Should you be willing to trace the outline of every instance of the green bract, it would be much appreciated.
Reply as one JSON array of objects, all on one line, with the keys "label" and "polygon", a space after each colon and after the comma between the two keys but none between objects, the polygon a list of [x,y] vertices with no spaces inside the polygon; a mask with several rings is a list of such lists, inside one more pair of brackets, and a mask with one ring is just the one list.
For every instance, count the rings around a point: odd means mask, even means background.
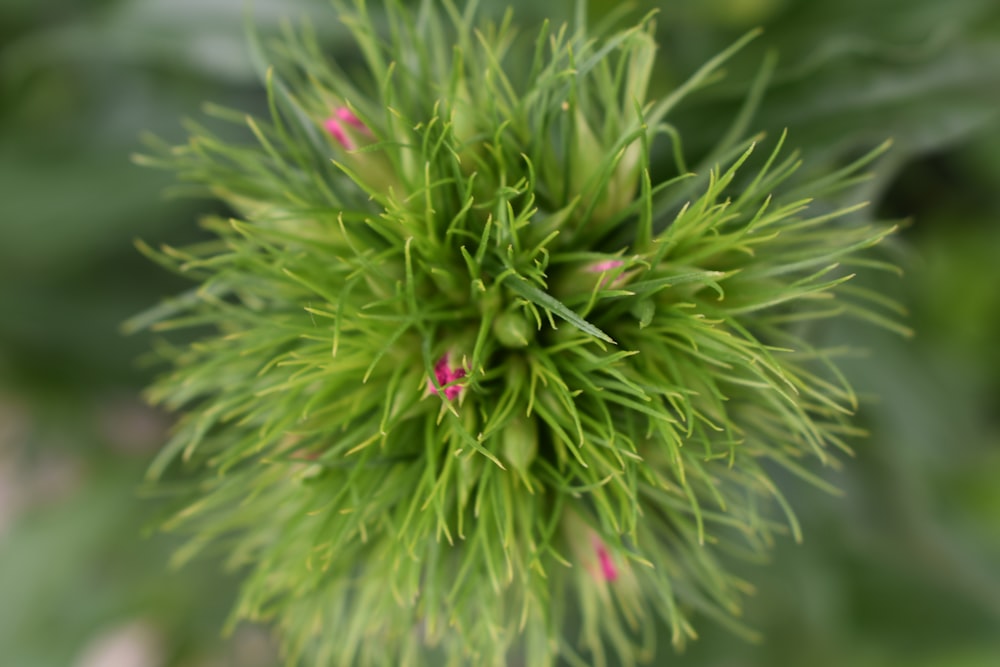
[{"label": "green bract", "polygon": [[[769,518],[772,505],[783,507],[792,534],[799,526],[766,470],[780,467],[812,481],[808,459],[832,463],[830,449],[846,450],[855,397],[825,351],[804,339],[812,323],[845,312],[884,321],[861,303],[881,298],[847,286],[851,265],[884,266],[856,256],[892,230],[843,219],[853,211],[814,201],[848,185],[869,158],[822,180],[788,186],[799,159],[780,155],[783,137],[756,155],[754,142],[739,139],[749,111],[723,129],[709,169],[687,170],[678,131],[665,120],[682,96],[709,81],[734,46],[661,101],[646,99],[655,52],[651,20],[613,35],[544,27],[535,42],[515,39],[509,18],[475,29],[475,9],[427,2],[413,15],[391,2],[378,29],[361,1],[339,13],[355,37],[366,67],[330,62],[307,30],[256,51],[268,64],[269,120],[215,108],[213,114],[249,128],[248,142],[232,145],[198,126],[185,146],[159,148],[143,161],[167,167],[232,208],[235,217],[204,221],[215,241],[149,254],[201,285],[133,322],[132,328],[192,329],[195,342],[161,350],[172,367],[149,392],[151,400],[183,415],[151,472],[157,478],[174,462],[199,480],[189,504],[169,522],[194,534],[181,559],[215,543],[247,574],[234,617],[274,621],[280,628],[290,665],[502,665],[519,654],[526,665],[603,665],[612,653],[625,665],[654,655],[660,619],[677,647],[695,635],[688,619],[692,612],[733,624],[748,585],[727,572],[720,555],[764,551],[784,525]],[[651,153],[675,156],[654,174]]]}]

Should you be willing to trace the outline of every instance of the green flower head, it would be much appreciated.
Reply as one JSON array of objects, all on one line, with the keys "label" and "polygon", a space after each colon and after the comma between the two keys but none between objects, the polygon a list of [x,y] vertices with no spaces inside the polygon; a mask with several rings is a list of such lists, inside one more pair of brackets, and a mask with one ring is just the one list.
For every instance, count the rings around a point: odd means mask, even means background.
[{"label": "green flower head", "polygon": [[[425,2],[413,14],[390,1],[375,22],[361,1],[338,10],[357,43],[364,64],[332,62],[307,29],[255,50],[267,69],[268,119],[212,107],[213,114],[249,129],[244,143],[227,143],[199,125],[183,147],[160,146],[142,161],[167,167],[230,207],[234,217],[204,220],[213,241],[149,254],[200,285],[133,322],[133,328],[191,329],[186,344],[160,346],[170,368],[150,390],[151,400],[181,414],[174,434],[150,471],[196,478],[196,490],[169,524],[193,535],[182,560],[212,543],[246,574],[233,619],[265,619],[279,626],[288,665],[503,665],[515,656],[528,665],[634,663],[654,655],[661,622],[675,647],[694,637],[692,613],[733,624],[748,586],[725,568],[727,554],[765,552],[775,534],[800,529],[768,471],[779,467],[816,483],[808,459],[831,464],[833,450],[847,450],[856,398],[826,351],[807,339],[815,323],[842,313],[883,320],[867,303],[881,298],[848,285],[851,266],[882,266],[860,255],[892,230],[859,222],[829,201],[872,156],[821,180],[792,179],[800,160],[782,155],[783,136],[765,148],[726,127],[707,167],[689,170],[671,112],[687,93],[707,83],[739,42],[660,100],[648,99],[656,46],[651,17],[621,32],[543,27],[535,40],[516,38],[509,15],[498,23],[478,22],[475,8]],[[788,521],[776,522],[771,507],[783,508]]]}]

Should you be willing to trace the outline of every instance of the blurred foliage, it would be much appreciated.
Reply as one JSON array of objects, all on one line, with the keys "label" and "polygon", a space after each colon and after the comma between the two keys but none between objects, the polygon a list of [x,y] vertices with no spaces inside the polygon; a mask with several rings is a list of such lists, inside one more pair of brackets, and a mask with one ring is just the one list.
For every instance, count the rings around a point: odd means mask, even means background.
[{"label": "blurred foliage", "polygon": [[[867,188],[881,215],[914,219],[895,250],[908,275],[875,285],[906,303],[918,338],[910,342],[853,324],[823,332],[831,341],[867,349],[847,368],[859,389],[873,396],[861,413],[873,435],[857,444],[857,459],[829,479],[846,491],[842,498],[818,496],[805,488],[794,500],[806,531],[805,545],[780,544],[773,563],[745,572],[760,588],[745,614],[767,636],[764,645],[750,646],[703,621],[703,640],[669,664],[704,667],[890,665],[926,667],[991,667],[1000,663],[1000,352],[1000,152],[1000,5],[985,0],[675,0],[661,3],[658,85],[663,92],[749,28],[763,24],[766,33],[732,65],[728,78],[702,95],[676,119],[692,155],[698,156],[727,125],[769,50],[779,54],[772,85],[750,127],[774,133],[786,127],[814,170],[824,170],[891,135],[896,146]],[[273,665],[261,637],[249,629],[226,641],[217,635],[233,593],[230,579],[209,559],[175,573],[166,568],[173,543],[169,536],[142,537],[157,508],[136,490],[165,425],[134,399],[151,372],[135,361],[150,341],[120,336],[121,321],[180,286],[134,251],[132,239],[177,243],[196,238],[195,202],[163,201],[164,176],[134,167],[127,158],[146,129],[173,141],[183,136],[179,120],[208,100],[252,109],[265,102],[245,52],[243,0],[93,0],[89,2],[8,0],[0,4],[0,578],[2,663],[25,667],[84,666],[98,639],[138,618],[156,631],[150,666]],[[281,17],[313,16],[335,54],[341,34],[321,0],[255,0],[253,17],[263,32],[274,30]],[[570,16],[572,3],[513,2],[521,21]],[[595,17],[617,10],[618,1],[591,2]]]}]

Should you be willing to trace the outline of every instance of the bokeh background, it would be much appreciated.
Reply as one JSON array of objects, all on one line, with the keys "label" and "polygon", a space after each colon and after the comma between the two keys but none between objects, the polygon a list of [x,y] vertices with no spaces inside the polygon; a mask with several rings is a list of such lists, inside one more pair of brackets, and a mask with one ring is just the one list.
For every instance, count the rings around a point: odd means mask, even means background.
[{"label": "bokeh background", "polygon": [[[891,136],[896,143],[860,193],[881,217],[912,220],[887,250],[905,270],[904,278],[882,276],[870,284],[906,305],[914,339],[853,322],[823,332],[831,344],[850,344],[866,351],[846,361],[847,373],[868,399],[859,417],[872,434],[856,443],[857,457],[826,477],[846,492],[838,498],[784,479],[806,530],[805,544],[780,543],[768,565],[734,565],[759,586],[744,615],[766,640],[752,645],[701,619],[703,638],[680,657],[665,653],[659,664],[681,667],[997,667],[1000,655],[1000,4],[993,0],[666,0],[636,4],[640,13],[659,4],[660,60],[656,86],[664,92],[747,29],[763,25],[766,33],[730,65],[727,80],[696,97],[674,118],[694,154],[710,144],[735,112],[767,50],[779,53],[779,69],[751,127],[774,133],[786,127],[812,170],[826,170]],[[15,667],[274,667],[280,663],[265,630],[244,625],[228,638],[219,636],[237,581],[209,557],[175,571],[168,564],[179,538],[155,531],[159,506],[141,487],[143,472],[171,420],[144,406],[138,394],[156,370],[141,360],[152,339],[121,335],[122,321],[186,286],[139,255],[132,241],[179,244],[199,238],[195,220],[215,204],[163,197],[171,177],[130,163],[143,131],[181,142],[183,116],[197,116],[204,100],[262,111],[263,91],[245,51],[244,0],[1,0],[0,5],[0,665]],[[336,58],[356,57],[325,0],[254,0],[254,20],[265,34],[284,18],[311,16]],[[571,16],[570,1],[511,0],[522,24]],[[620,3],[591,0],[590,13],[602,16]],[[502,11],[501,2],[483,1],[486,12]]]}]

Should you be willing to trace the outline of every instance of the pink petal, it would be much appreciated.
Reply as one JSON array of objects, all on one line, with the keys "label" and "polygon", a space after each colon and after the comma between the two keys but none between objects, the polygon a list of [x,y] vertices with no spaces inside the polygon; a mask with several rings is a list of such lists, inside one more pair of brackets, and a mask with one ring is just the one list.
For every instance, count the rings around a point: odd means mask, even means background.
[{"label": "pink petal", "polygon": [[[605,260],[589,266],[585,270],[591,273],[603,273],[612,271],[626,264],[623,260]],[[611,287],[620,287],[627,279],[627,274],[621,274],[614,279],[611,283]],[[609,278],[606,276],[601,279],[600,287],[605,287]]]},{"label": "pink petal", "polygon": [[324,126],[327,131],[345,148],[349,150],[353,149],[353,144],[340,123],[336,118],[330,118],[325,121]]},{"label": "pink petal", "polygon": [[336,116],[342,121],[366,133],[370,133],[366,125],[347,107],[340,107],[335,110]]},{"label": "pink petal", "polygon": [[[445,395],[450,400],[457,398],[465,388],[459,384],[455,384],[445,389]],[[466,376],[464,369],[457,369],[452,371],[448,377],[448,383],[454,382]]]},{"label": "pink petal", "polygon": [[448,384],[450,373],[447,356],[440,359],[437,363],[434,370],[436,380],[439,385]]},{"label": "pink petal", "polygon": [[624,265],[624,260],[607,260],[605,261],[599,262],[587,268],[587,272],[600,273],[616,269]]},{"label": "pink petal", "polygon": [[[435,379],[438,387],[444,387],[444,394],[450,401],[460,395],[464,389],[463,385],[457,384],[446,387],[444,386],[450,384],[466,376],[463,368],[453,368],[450,366],[448,354],[439,360],[435,366],[434,371]],[[428,379],[428,387],[432,393],[438,393],[438,389],[430,379]]]},{"label": "pink petal", "polygon": [[616,580],[618,576],[618,571],[609,553],[603,543],[595,539],[595,546],[603,578],[607,581],[612,582]]}]

